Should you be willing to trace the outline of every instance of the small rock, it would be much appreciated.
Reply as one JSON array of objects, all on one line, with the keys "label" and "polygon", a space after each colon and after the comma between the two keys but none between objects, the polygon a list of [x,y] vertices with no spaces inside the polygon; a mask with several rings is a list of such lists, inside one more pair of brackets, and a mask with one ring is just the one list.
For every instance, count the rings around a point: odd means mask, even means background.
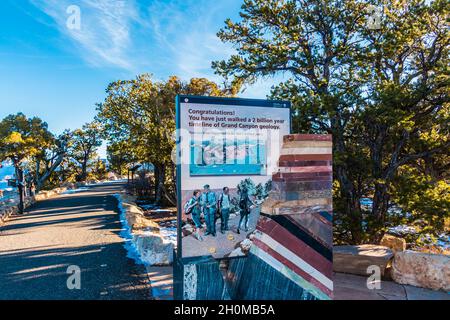
[{"label": "small rock", "polygon": [[244,240],[240,243],[240,247],[244,253],[249,251],[253,243],[252,242],[250,239],[246,239]]},{"label": "small rock", "polygon": [[394,253],[397,252],[405,251],[406,249],[406,243],[405,239],[393,236],[394,235],[385,234],[382,239],[380,243],[380,245],[390,248]]},{"label": "small rock", "polygon": [[229,257],[234,257],[245,256],[245,254],[240,247],[238,248],[237,248],[231,252],[228,256]]},{"label": "small rock", "polygon": [[183,234],[184,234],[188,235],[193,233],[194,231],[194,229],[192,225],[188,223],[187,224],[183,226],[182,231],[183,229]]}]

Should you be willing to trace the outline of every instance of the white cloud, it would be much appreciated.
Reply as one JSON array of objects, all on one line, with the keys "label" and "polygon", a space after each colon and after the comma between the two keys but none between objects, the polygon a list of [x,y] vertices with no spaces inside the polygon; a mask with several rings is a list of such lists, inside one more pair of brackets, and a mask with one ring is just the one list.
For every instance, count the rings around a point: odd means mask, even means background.
[{"label": "white cloud", "polygon": [[229,1],[224,2],[198,1],[185,0],[187,1],[173,1],[169,3],[162,1],[154,1],[148,10],[150,23],[156,39],[161,47],[165,47],[166,52],[170,54],[176,73],[182,78],[187,79],[193,77],[206,77],[218,80],[211,68],[211,61],[218,59],[225,59],[235,51],[228,44],[224,44],[217,38],[216,34],[221,23],[225,18],[223,14],[224,9],[231,4]]},{"label": "white cloud", "polygon": [[111,65],[132,71],[134,67],[128,56],[128,51],[132,44],[131,37],[131,24],[140,18],[133,0],[118,0],[114,1],[104,0],[85,0],[75,4],[79,6],[81,13],[81,30],[69,29],[66,24],[67,20],[70,15],[66,11],[69,6],[74,4],[74,1],[64,0],[30,0],[33,4],[54,20],[60,32],[66,36],[71,40],[82,56],[89,63],[95,65]]},{"label": "white cloud", "polygon": [[[54,20],[60,32],[71,41],[71,45],[84,60],[95,66],[113,66],[127,71],[128,76],[146,72],[153,73],[157,79],[163,79],[170,75],[176,75],[185,80],[195,77],[205,77],[220,83],[223,79],[215,74],[211,67],[211,61],[227,59],[236,52],[230,44],[223,43],[216,35],[220,28],[224,26],[224,21],[231,14],[237,15],[243,0],[224,0],[220,1],[202,0],[174,0],[170,1],[158,0],[139,1],[129,0],[29,0],[37,7]],[[283,79],[277,77],[264,79],[246,88],[243,97],[264,98],[270,93],[271,86]],[[79,5],[81,12],[81,30],[70,30],[66,25],[69,14],[65,11],[72,4]]]},{"label": "white cloud", "polygon": [[[156,40],[166,51],[171,60],[172,67],[177,75],[184,79],[195,77],[205,77],[220,83],[223,79],[215,74],[211,67],[211,62],[215,60],[228,59],[235,51],[230,44],[223,43],[216,35],[220,28],[224,26],[224,21],[227,17],[223,12],[230,12],[230,7],[235,7],[236,14],[242,2],[241,0],[214,1],[206,0],[185,0],[183,1],[172,1],[168,3],[164,1],[154,1],[148,10],[150,25]],[[270,94],[270,90],[273,85],[285,80],[284,75],[273,77],[268,77],[258,80],[255,84],[246,87],[241,96],[249,98],[265,98]],[[180,8],[187,8],[181,11]]]}]

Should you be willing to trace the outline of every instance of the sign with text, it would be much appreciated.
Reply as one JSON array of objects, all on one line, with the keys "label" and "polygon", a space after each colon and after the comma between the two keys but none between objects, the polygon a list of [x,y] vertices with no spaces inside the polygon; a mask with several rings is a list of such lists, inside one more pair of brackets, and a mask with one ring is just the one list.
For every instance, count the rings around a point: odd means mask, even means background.
[{"label": "sign with text", "polygon": [[277,169],[277,163],[283,141],[283,136],[290,133],[290,102],[279,101],[188,96],[177,96],[177,180],[178,202],[178,253],[180,257],[211,256],[221,258],[240,255],[237,250],[249,232],[253,231],[259,216],[259,206],[270,189],[271,176]]}]

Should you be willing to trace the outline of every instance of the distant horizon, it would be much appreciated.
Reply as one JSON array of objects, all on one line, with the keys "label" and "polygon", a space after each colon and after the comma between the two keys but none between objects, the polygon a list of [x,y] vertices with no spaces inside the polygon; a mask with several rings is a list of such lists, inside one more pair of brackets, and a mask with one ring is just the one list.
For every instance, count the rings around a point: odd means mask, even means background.
[{"label": "distant horizon", "polygon": [[[0,190],[4,190],[8,188],[6,178],[15,174],[13,165],[12,164],[8,164],[1,167],[0,168]],[[6,163],[6,161],[3,161],[2,164]]]}]

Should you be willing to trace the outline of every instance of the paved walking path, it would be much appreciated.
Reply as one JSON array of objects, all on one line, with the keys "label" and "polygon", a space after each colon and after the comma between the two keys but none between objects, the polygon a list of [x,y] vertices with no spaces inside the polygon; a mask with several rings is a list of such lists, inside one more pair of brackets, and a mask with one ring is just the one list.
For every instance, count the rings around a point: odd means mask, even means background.
[{"label": "paved walking path", "polygon": [[147,271],[151,280],[152,293],[153,299],[158,300],[173,300],[173,266],[148,266]]},{"label": "paved walking path", "polygon": [[[129,258],[123,246],[123,240],[119,235],[121,228],[115,199],[112,195],[122,189],[123,183],[112,183],[92,186],[84,190],[39,202],[23,215],[14,217],[0,228],[0,299],[149,299],[151,291],[145,266],[137,265]],[[81,272],[81,290],[69,290],[67,286],[67,268],[72,265],[80,266]]]},{"label": "paved walking path", "polygon": [[355,275],[339,273],[335,273],[334,278],[334,299],[337,300],[450,300],[450,295],[442,291],[436,291],[428,289],[420,288],[408,285],[403,285],[390,281],[381,281],[380,285],[380,289],[371,290],[367,288],[367,277]]}]

